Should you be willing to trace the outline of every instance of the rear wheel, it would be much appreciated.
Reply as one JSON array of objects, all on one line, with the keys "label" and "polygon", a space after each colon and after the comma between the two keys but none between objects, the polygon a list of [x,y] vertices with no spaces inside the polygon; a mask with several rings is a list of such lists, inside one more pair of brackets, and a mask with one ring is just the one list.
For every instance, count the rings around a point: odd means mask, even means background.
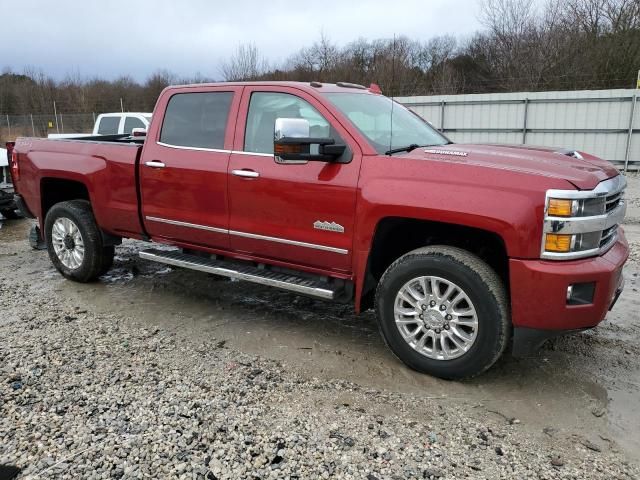
[{"label": "rear wheel", "polygon": [[380,281],[376,294],[377,318],[382,335],[394,354],[407,365],[415,370],[446,379],[458,379],[475,376],[492,366],[503,352],[508,342],[510,327],[505,288],[499,277],[483,260],[467,251],[458,248],[445,246],[435,246],[418,249],[404,255],[389,267]]},{"label": "rear wheel", "polygon": [[84,200],[75,200],[56,204],[48,212],[45,221],[45,236],[49,255],[52,262],[61,274],[67,278],[81,282],[90,282],[103,274],[111,267],[115,249],[111,246],[105,247],[102,243],[102,236],[96,223],[89,203]]}]

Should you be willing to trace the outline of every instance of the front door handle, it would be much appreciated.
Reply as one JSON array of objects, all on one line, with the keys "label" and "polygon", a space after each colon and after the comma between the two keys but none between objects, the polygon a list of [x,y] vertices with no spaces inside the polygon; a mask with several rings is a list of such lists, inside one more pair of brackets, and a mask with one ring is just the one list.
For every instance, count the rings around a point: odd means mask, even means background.
[{"label": "front door handle", "polygon": [[149,161],[145,162],[145,165],[152,168],[163,168],[165,167],[165,163],[159,161],[153,160],[155,161]]},{"label": "front door handle", "polygon": [[236,176],[251,178],[257,178],[261,175],[257,172],[252,170],[232,170],[232,174]]}]

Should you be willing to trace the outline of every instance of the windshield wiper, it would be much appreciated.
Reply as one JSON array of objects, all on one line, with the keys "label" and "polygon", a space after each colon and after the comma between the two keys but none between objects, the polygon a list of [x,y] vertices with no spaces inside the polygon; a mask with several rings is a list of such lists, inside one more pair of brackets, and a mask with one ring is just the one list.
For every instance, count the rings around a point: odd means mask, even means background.
[{"label": "windshield wiper", "polygon": [[406,152],[410,152],[418,148],[424,148],[454,144],[450,141],[446,141],[448,142],[442,144],[438,143],[439,144],[424,145],[412,144],[402,147],[391,149],[385,152],[385,155],[391,155],[397,153]]},{"label": "windshield wiper", "polygon": [[402,147],[391,149],[385,152],[385,155],[391,155],[397,153],[406,152],[410,152],[414,150],[415,149],[420,148],[420,145],[416,144],[410,144],[410,145]]}]

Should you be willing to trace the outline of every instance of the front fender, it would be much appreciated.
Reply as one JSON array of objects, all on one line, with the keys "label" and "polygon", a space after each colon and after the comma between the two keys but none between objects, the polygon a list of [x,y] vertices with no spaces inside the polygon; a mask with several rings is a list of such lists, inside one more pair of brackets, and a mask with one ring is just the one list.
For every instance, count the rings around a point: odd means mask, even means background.
[{"label": "front fender", "polygon": [[552,188],[567,188],[568,184],[565,180],[463,164],[447,164],[393,157],[373,157],[365,159],[359,187],[360,193],[356,210],[354,253],[354,274],[356,278],[356,306],[359,306],[370,251],[377,227],[384,218],[395,217],[438,222],[480,229],[495,234],[503,240],[509,258],[539,258],[546,189]]}]

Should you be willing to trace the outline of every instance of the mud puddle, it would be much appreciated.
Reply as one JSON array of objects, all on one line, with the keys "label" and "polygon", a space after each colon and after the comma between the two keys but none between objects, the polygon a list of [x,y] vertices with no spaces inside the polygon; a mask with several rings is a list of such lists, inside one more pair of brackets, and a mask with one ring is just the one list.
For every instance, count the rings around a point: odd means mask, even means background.
[{"label": "mud puddle", "polygon": [[[355,317],[350,306],[327,303],[243,282],[230,281],[202,273],[176,269],[140,260],[136,253],[147,245],[127,240],[117,251],[114,269],[97,283],[86,285],[72,283],[61,278],[49,263],[46,252],[34,252],[23,242],[3,242],[0,254],[16,254],[14,261],[0,255],[1,271],[11,270],[13,275],[26,275],[42,287],[68,299],[73,305],[99,312],[121,315],[149,325],[160,325],[195,339],[212,338],[231,348],[281,361],[314,377],[346,379],[370,389],[418,393],[457,405],[480,416],[497,415],[509,420],[516,418],[534,435],[544,439],[546,435],[580,435],[607,449],[613,440],[633,458],[640,459],[640,434],[635,426],[640,415],[640,329],[637,261],[627,267],[627,288],[608,320],[597,330],[560,339],[532,358],[518,359],[506,356],[491,370],[477,379],[465,382],[447,382],[413,372],[400,363],[384,345],[371,312]],[[632,230],[629,236],[631,242],[640,242],[640,229]],[[26,235],[28,227],[16,227],[15,238]],[[0,229],[0,239],[7,232]]]}]

